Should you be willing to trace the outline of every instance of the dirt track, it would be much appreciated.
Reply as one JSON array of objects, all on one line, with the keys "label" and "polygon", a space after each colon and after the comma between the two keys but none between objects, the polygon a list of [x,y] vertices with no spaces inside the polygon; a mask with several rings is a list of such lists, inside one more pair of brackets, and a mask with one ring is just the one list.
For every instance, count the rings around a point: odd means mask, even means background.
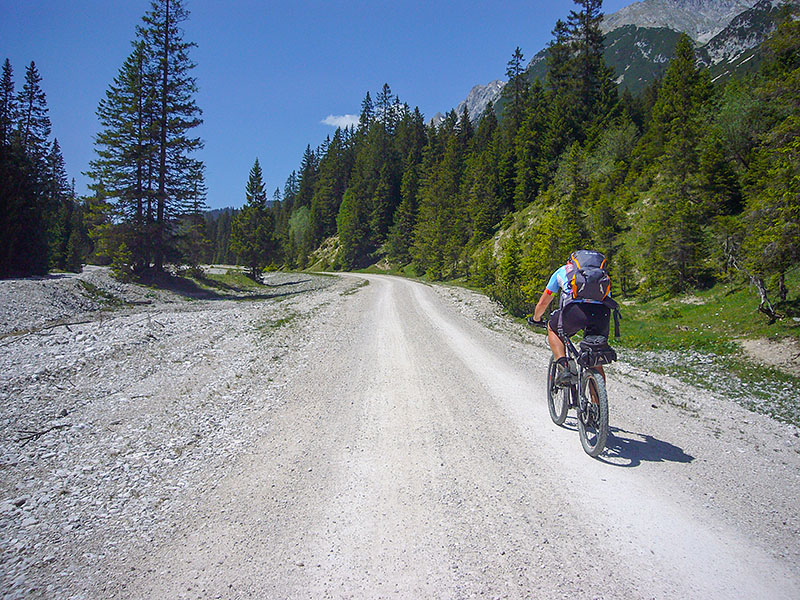
[{"label": "dirt track", "polygon": [[[799,598],[800,590],[800,440],[797,429],[747,411],[732,402],[620,363],[609,369],[612,435],[607,452],[597,461],[584,455],[571,418],[564,429],[550,423],[544,399],[544,376],[548,355],[543,338],[501,318],[485,298],[460,290],[377,276],[345,276],[330,286],[276,302],[200,302],[148,308],[149,326],[141,313],[112,315],[68,338],[61,347],[30,336],[4,356],[3,509],[3,587],[10,597],[167,598]],[[52,423],[70,425],[23,445],[12,439],[22,410],[57,416],[47,391],[68,387],[77,384],[83,398]],[[92,327],[102,327],[116,342],[81,369],[48,367],[80,335],[105,335]],[[22,408],[13,399],[36,385],[38,393]],[[119,378],[113,390],[100,389],[112,377]],[[43,365],[22,365],[34,355]]]}]

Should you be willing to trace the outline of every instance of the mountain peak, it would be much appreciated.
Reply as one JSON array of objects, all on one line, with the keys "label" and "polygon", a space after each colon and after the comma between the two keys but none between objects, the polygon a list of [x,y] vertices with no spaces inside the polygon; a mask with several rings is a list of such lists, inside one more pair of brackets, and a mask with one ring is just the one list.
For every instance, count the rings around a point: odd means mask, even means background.
[{"label": "mountain peak", "polygon": [[759,0],[642,0],[621,9],[615,13],[605,17],[602,26],[603,32],[607,33],[626,25],[650,28],[666,28],[687,33],[697,44],[705,44],[729,25],[736,16],[756,5]]}]

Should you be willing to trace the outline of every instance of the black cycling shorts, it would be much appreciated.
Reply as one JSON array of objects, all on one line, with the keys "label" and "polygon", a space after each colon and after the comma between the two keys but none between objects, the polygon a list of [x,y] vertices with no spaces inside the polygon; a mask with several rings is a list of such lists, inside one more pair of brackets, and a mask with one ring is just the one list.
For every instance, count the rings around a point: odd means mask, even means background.
[{"label": "black cycling shorts", "polygon": [[[602,304],[583,302],[575,302],[567,305],[564,310],[563,327],[564,332],[569,338],[581,330],[585,331],[583,336],[598,335],[608,338],[610,327],[610,309]],[[549,328],[557,333],[561,308],[551,314],[549,321]]]}]

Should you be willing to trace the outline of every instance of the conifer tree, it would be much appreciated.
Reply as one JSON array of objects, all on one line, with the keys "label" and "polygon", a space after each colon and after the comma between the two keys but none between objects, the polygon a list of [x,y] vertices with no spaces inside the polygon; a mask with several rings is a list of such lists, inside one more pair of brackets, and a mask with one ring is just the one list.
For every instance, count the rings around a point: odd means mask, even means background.
[{"label": "conifer tree", "polygon": [[783,301],[788,296],[784,275],[800,261],[800,152],[797,147],[800,136],[800,35],[800,21],[790,19],[781,24],[767,45],[767,56],[762,70],[764,82],[757,95],[770,119],[748,175],[747,204],[744,216],[747,235],[744,245],[747,268],[761,295],[762,300],[760,309],[773,320],[778,316],[767,308],[765,279],[776,277],[778,284],[778,293]]},{"label": "conifer tree", "polygon": [[650,192],[654,199],[644,213],[639,230],[643,253],[647,258],[643,263],[648,288],[679,291],[700,283],[705,277],[703,259],[707,255],[706,238],[703,227],[709,224],[711,215],[705,210],[702,200],[702,180],[698,177],[700,144],[704,136],[705,124],[702,119],[703,109],[713,94],[708,73],[696,66],[694,52],[689,36],[681,35],[676,47],[676,54],[667,71],[652,112],[652,120],[643,140],[643,151],[660,175]]},{"label": "conifer tree", "polygon": [[44,275],[48,272],[49,262],[47,207],[47,156],[49,149],[50,124],[45,96],[40,86],[41,78],[33,62],[27,67],[24,88],[15,96],[12,68],[7,58],[3,68],[0,104],[0,125],[3,134],[0,140],[0,238],[4,241],[0,246],[0,277],[12,275]]},{"label": "conifer tree", "polygon": [[541,153],[544,145],[544,135],[547,115],[544,92],[538,79],[532,87],[530,95],[531,101],[526,111],[524,119],[515,137],[516,175],[514,198],[515,209],[519,210],[534,200],[542,184],[542,175],[544,158]]},{"label": "conifer tree", "polygon": [[304,153],[298,175],[298,190],[294,202],[296,207],[310,206],[312,201],[315,187],[317,182],[319,165],[319,161],[318,157],[308,144]]},{"label": "conifer tree", "polygon": [[260,281],[262,271],[270,262],[274,249],[274,224],[271,213],[267,210],[265,189],[262,172],[257,158],[250,171],[248,181],[246,185],[246,204],[232,220],[231,226],[230,245],[231,251],[237,256],[240,263],[248,267],[250,276],[253,280]]},{"label": "conifer tree", "polygon": [[6,58],[3,65],[2,74],[2,78],[0,81],[0,153],[11,144],[15,124],[17,120],[17,112],[13,76],[13,69],[8,58]]},{"label": "conifer tree", "polygon": [[51,131],[51,124],[44,91],[40,88],[41,78],[34,62],[31,62],[26,71],[24,85],[18,96],[16,103],[18,112],[18,133],[23,150],[37,163],[38,168],[43,169],[45,160],[49,150],[49,138]]},{"label": "conifer tree", "polygon": [[47,159],[47,183],[45,195],[45,219],[47,223],[50,268],[67,269],[67,247],[71,234],[72,218],[74,207],[74,198],[70,188],[63,158],[58,141],[55,138]]},{"label": "conifer tree", "polygon": [[328,147],[327,151],[320,161],[318,177],[311,205],[311,216],[314,242],[319,244],[324,238],[334,235],[336,231],[336,219],[343,196],[349,182],[353,161],[353,151],[350,137],[343,129],[337,129]]},{"label": "conifer tree", "polygon": [[524,56],[520,48],[517,46],[511,58],[507,64],[506,75],[508,82],[503,91],[510,97],[510,104],[508,109],[511,122],[510,126],[512,130],[516,129],[522,121],[528,97],[529,89],[529,84],[525,74]]},{"label": "conifer tree", "polygon": [[615,99],[604,98],[604,93],[610,86],[612,75],[603,58],[604,44],[600,26],[603,19],[602,0],[573,0],[582,10],[569,12],[568,25],[572,40],[573,66],[572,71],[575,78],[578,119],[583,125],[582,131],[587,129],[597,119],[603,117],[613,104]]},{"label": "conifer tree", "polygon": [[135,271],[141,271],[149,265],[153,257],[152,236],[156,221],[156,177],[158,161],[156,131],[156,104],[154,70],[143,42],[139,40],[133,44],[133,50],[126,60],[98,106],[97,112],[102,129],[95,139],[97,158],[91,162],[89,175],[95,182],[92,188],[112,201],[116,218],[123,224],[123,238],[130,249]]},{"label": "conifer tree", "polygon": [[190,136],[191,130],[201,124],[200,111],[194,99],[198,87],[191,70],[196,66],[189,58],[189,51],[195,44],[184,41],[180,24],[188,19],[189,13],[181,0],[152,0],[150,9],[143,18],[143,24],[136,29],[143,44],[146,55],[152,62],[154,77],[155,120],[153,124],[157,158],[155,179],[156,217],[153,232],[153,260],[156,271],[162,270],[165,257],[171,244],[170,236],[173,222],[185,212],[187,201],[192,195],[195,182],[181,175],[186,173],[191,154],[201,149],[203,145],[199,138]]}]

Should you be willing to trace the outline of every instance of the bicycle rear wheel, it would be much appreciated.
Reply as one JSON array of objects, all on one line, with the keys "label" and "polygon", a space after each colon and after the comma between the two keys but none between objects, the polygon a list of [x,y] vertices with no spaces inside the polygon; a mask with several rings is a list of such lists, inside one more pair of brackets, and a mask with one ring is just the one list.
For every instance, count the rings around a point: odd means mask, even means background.
[{"label": "bicycle rear wheel", "polygon": [[562,425],[566,419],[569,406],[569,401],[571,388],[568,386],[560,387],[555,384],[557,369],[556,361],[551,357],[548,369],[547,382],[547,397],[549,413],[553,422],[558,425]]},{"label": "bicycle rear wheel", "polygon": [[607,390],[602,375],[594,370],[588,370],[583,378],[581,390],[581,404],[585,398],[586,411],[578,407],[578,426],[581,443],[586,453],[595,458],[604,450],[608,435],[608,427],[609,423]]}]

